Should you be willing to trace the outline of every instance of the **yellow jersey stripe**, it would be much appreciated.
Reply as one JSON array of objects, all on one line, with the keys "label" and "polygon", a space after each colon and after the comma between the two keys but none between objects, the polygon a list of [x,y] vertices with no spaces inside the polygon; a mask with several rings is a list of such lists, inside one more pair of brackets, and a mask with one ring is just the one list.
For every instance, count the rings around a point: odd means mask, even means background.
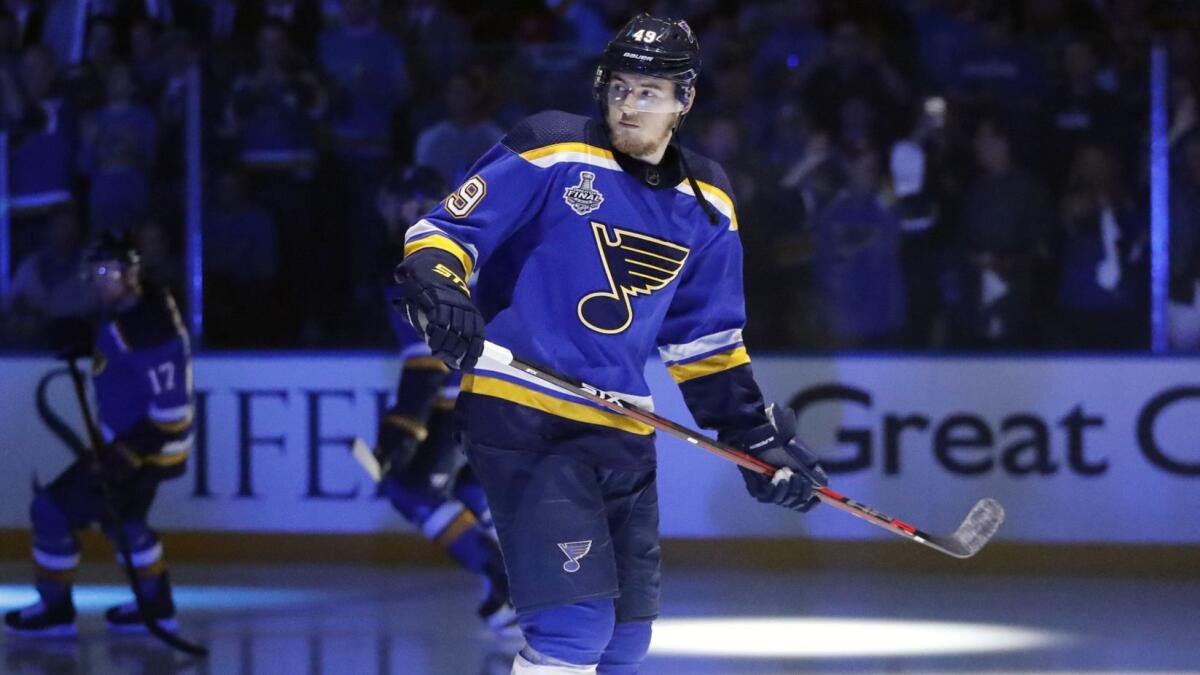
[{"label": "yellow jersey stripe", "polygon": [[428,432],[427,427],[420,421],[407,416],[396,414],[390,414],[385,416],[382,420],[383,424],[393,426],[407,432],[419,442],[423,442],[428,438]]},{"label": "yellow jersey stripe", "polygon": [[531,161],[561,153],[578,153],[612,161],[615,161],[613,153],[609,150],[579,142],[568,142],[554,144],[537,148],[520,153],[521,158]]},{"label": "yellow jersey stripe", "polygon": [[447,548],[460,538],[461,536],[477,524],[477,519],[470,510],[464,510],[439,533],[433,539],[435,545],[443,548]]},{"label": "yellow jersey stripe", "polygon": [[740,346],[729,351],[713,355],[690,363],[673,365],[668,367],[670,374],[677,383],[682,383],[690,380],[725,371],[741,365],[750,363],[750,358],[745,348]]},{"label": "yellow jersey stripe", "polygon": [[[564,142],[536,148],[520,153],[520,157],[528,161],[536,163],[540,166],[556,163],[552,156],[563,155],[560,160],[570,160],[569,155],[582,155],[600,160],[613,169],[619,169],[612,151],[580,142]],[[720,210],[731,220],[730,229],[737,230],[738,224],[733,202],[727,193],[712,184],[697,180],[697,184],[706,198],[718,201],[724,208]]]},{"label": "yellow jersey stripe", "polygon": [[466,250],[455,241],[444,235],[437,234],[415,240],[405,244],[404,255],[406,257],[420,250],[428,248],[433,248],[445,251],[454,256],[464,268],[463,279],[469,279],[473,270],[472,259]]},{"label": "yellow jersey stripe", "polygon": [[552,415],[580,422],[612,428],[639,435],[651,435],[655,430],[648,425],[622,416],[581,403],[571,402],[496,378],[473,374],[464,375],[461,391],[499,398]]},{"label": "yellow jersey stripe", "polygon": [[430,370],[439,372],[448,373],[449,369],[441,359],[433,356],[416,356],[403,361],[403,370]]},{"label": "yellow jersey stripe", "polygon": [[142,462],[146,464],[162,467],[178,465],[186,460],[190,452],[183,452],[161,455],[146,455],[142,457]]},{"label": "yellow jersey stripe", "polygon": [[167,433],[175,434],[186,430],[192,424],[193,418],[189,413],[185,418],[171,422],[166,422],[154,421],[152,422],[156,428]]},{"label": "yellow jersey stripe", "polygon": [[[738,223],[735,208],[732,200],[727,193],[712,184],[697,180],[696,182],[706,199],[718,202],[714,206],[719,212],[729,218],[731,230],[738,231]],[[685,182],[676,187],[688,194],[693,194],[690,186]]]},{"label": "yellow jersey stripe", "polygon": [[702,181],[696,180],[697,183],[706,196],[710,196],[715,198],[721,202],[732,212],[735,208],[732,199],[722,190],[714,185]]}]

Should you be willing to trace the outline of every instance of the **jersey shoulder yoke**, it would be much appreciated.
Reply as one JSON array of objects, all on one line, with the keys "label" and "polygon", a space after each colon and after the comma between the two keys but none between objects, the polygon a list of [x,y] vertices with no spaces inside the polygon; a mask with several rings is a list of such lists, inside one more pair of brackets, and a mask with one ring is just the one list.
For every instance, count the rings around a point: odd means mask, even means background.
[{"label": "jersey shoulder yoke", "polygon": [[611,156],[611,149],[606,135],[594,119],[561,111],[543,111],[521,121],[502,139],[502,144],[515,153],[530,161],[549,154],[571,150],[597,152]]},{"label": "jersey shoulder yoke", "polygon": [[147,289],[139,302],[133,307],[117,316],[114,321],[130,349],[149,349],[163,345],[173,339],[184,335],[182,321],[173,298],[169,291],[152,287]]}]

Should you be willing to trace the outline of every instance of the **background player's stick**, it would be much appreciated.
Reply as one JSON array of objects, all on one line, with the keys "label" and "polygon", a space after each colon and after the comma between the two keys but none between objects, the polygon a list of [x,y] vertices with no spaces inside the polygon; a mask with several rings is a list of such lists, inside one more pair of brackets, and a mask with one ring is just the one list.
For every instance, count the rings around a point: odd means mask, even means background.
[{"label": "background player's stick", "polygon": [[[733,447],[715,440],[641,408],[612,394],[590,385],[521,360],[506,348],[486,341],[482,357],[499,364],[513,367],[546,383],[594,402],[616,413],[643,423],[663,432],[670,434],[735,463],[744,468],[768,476],[774,476],[777,469]],[[980,500],[971,510],[955,532],[945,536],[932,535],[825,487],[816,489],[816,495],[823,502],[901,536],[957,558],[968,558],[979,552],[994,535],[1004,520],[1005,512],[1000,503],[990,498]]]},{"label": "background player's stick", "polygon": [[382,478],[382,469],[377,459],[368,444],[361,438],[355,437],[352,442],[352,456],[377,484]]},{"label": "background player's stick", "polygon": [[141,620],[149,632],[164,643],[175,649],[192,656],[203,657],[208,655],[208,648],[190,642],[164,629],[150,617],[145,599],[140,592],[129,543],[114,505],[110,488],[100,469],[98,452],[104,443],[95,421],[86,395],[84,377],[77,364],[75,356],[69,356],[67,361],[90,444],[88,450],[95,471],[106,516],[113,525],[117,548],[122,560],[122,568],[135,599]]},{"label": "background player's stick", "polygon": [[35,397],[36,410],[43,423],[58,438],[63,442],[77,459],[86,457],[86,445],[70,427],[56,412],[51,406],[48,399],[48,389],[52,382],[60,376],[70,374],[68,369],[63,368],[52,370],[43,376],[37,387]]}]

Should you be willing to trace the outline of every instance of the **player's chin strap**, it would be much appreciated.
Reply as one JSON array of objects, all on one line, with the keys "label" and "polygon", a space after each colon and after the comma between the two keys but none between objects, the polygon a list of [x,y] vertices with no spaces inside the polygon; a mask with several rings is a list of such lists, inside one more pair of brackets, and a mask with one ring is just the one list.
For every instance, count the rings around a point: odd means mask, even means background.
[{"label": "player's chin strap", "polygon": [[684,151],[677,141],[678,135],[678,128],[672,138],[673,139],[682,169],[696,198],[707,216],[711,224],[715,226],[719,224],[719,216],[716,210],[707,200],[704,196],[685,158]]},{"label": "player's chin strap", "polygon": [[719,224],[719,215],[716,210],[705,198],[685,158],[684,152],[679,140],[680,129],[687,115],[686,110],[680,114],[672,131],[671,141],[675,146],[683,172],[695,196],[712,225],[715,226]]}]

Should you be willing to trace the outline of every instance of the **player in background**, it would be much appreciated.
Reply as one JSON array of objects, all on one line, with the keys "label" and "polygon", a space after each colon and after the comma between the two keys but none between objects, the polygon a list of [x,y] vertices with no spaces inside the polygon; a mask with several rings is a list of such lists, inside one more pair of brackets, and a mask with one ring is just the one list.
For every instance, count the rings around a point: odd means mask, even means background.
[{"label": "player in background", "polygon": [[[509,600],[508,583],[483,489],[472,472],[455,436],[454,408],[461,378],[433,355],[414,328],[395,312],[389,312],[400,347],[401,369],[395,404],[381,417],[375,451],[382,472],[381,489],[402,516],[467,569],[481,576],[484,583],[484,596],[477,613],[492,630],[503,633],[514,628],[516,618]],[[428,167],[414,167],[393,172],[385,181],[376,202],[393,241],[402,242],[406,229],[447,194],[448,188],[437,173]]]},{"label": "player in background", "polygon": [[[396,271],[400,303],[414,325],[422,325],[433,354],[466,371],[459,400],[468,458],[487,491],[526,645],[513,663],[513,673],[636,673],[649,646],[652,622],[659,612],[660,557],[653,429],[535,380],[510,367],[481,359],[484,334],[516,355],[647,407],[652,405],[644,375],[644,363],[657,348],[699,424],[782,471],[767,478],[742,470],[747,489],[757,499],[805,512],[817,503],[812,486],[826,483],[816,457],[795,440],[792,411],[764,403],[741,338],[745,320],[741,249],[732,190],[720,166],[671,142],[695,98],[700,46],[686,22],[641,15],[631,20],[605,48],[592,85],[601,120],[556,112],[539,113],[517,125],[473,167],[462,186],[408,230],[404,259]],[[465,282],[478,270],[473,290]]]},{"label": "player in background", "polygon": [[[98,464],[89,457],[78,459],[48,485],[36,492],[30,508],[38,603],[5,614],[6,631],[28,636],[72,636],[76,634],[72,586],[81,551],[77,531],[98,523],[109,539],[115,541],[116,526],[124,529],[141,593],[147,601],[150,617],[166,630],[176,630],[175,609],[159,536],[146,521],[160,482],[182,476],[193,439],[193,386],[189,342],[174,301],[169,292],[141,280],[139,256],[130,239],[104,234],[86,256],[83,274],[102,311],[95,331],[92,376],[99,424],[106,444],[97,450]],[[109,627],[119,632],[145,631],[135,601],[110,608],[105,614]],[[99,486],[102,479],[108,487],[120,523],[108,522]]]}]

